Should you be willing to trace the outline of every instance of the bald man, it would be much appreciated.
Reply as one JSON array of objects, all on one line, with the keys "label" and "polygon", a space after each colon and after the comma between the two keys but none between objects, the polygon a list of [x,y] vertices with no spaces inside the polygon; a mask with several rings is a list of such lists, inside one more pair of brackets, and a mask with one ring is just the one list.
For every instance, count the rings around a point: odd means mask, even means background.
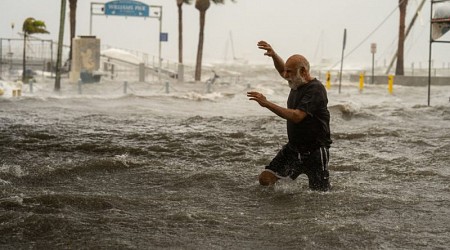
[{"label": "bald man", "polygon": [[301,174],[306,174],[309,181],[309,188],[313,190],[324,191],[328,191],[330,188],[328,165],[329,159],[329,150],[331,143],[329,122],[330,120],[330,114],[327,108],[328,99],[326,91],[322,83],[318,80],[310,75],[310,68],[309,63],[306,58],[301,55],[293,55],[287,59],[286,64],[282,59],[266,41],[260,41],[257,45],[261,49],[266,51],[264,55],[271,57],[276,69],[283,78],[287,80],[290,88],[289,96],[287,102],[287,108],[282,107],[270,101],[261,93],[252,91],[246,93],[250,100],[256,101],[261,106],[268,109],[274,113],[287,121],[288,143],[284,145],[275,157],[260,175],[259,180],[260,184],[265,186],[274,185],[279,179],[288,178],[294,180]]}]

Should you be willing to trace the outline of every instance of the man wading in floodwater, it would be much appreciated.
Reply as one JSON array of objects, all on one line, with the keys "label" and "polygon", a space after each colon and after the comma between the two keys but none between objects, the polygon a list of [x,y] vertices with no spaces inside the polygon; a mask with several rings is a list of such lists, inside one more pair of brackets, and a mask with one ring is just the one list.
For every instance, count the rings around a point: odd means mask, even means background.
[{"label": "man wading in floodwater", "polygon": [[287,108],[282,107],[272,102],[268,101],[264,95],[258,92],[247,92],[249,99],[258,102],[260,106],[265,107],[277,115],[287,120],[288,143],[284,145],[275,157],[260,175],[259,180],[260,184],[266,186],[275,184],[278,179],[285,178],[295,179],[301,174],[306,174],[309,180],[309,187],[313,190],[328,191],[330,187],[328,166],[329,158],[329,148],[331,143],[329,122],[330,120],[330,114],[327,108],[328,99],[326,91],[322,83],[318,80],[310,75],[310,69],[309,62],[302,55],[293,55],[284,63],[280,56],[276,54],[271,45],[264,41],[261,41],[257,44],[260,49],[266,50],[266,55],[272,58],[276,69],[283,78],[287,80],[291,89],[287,102]]}]

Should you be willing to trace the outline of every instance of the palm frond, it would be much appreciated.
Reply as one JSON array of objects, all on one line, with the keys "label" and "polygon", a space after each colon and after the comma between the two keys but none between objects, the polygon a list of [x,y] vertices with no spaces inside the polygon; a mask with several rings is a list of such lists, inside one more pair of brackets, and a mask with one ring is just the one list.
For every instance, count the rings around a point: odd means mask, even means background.
[{"label": "palm frond", "polygon": [[49,31],[48,31],[44,28],[37,27],[35,28],[33,33],[48,34],[49,34]]},{"label": "palm frond", "polygon": [[35,20],[33,23],[34,26],[37,27],[46,27],[45,23],[44,22],[39,20]]}]

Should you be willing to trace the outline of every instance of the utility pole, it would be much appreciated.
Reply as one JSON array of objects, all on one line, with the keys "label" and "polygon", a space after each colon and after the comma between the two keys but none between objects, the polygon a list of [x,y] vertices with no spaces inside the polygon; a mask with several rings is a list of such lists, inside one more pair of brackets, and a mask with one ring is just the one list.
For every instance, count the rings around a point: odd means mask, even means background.
[{"label": "utility pole", "polygon": [[68,0],[61,0],[60,24],[59,34],[58,45],[57,57],[56,70],[55,85],[54,90],[59,92],[61,87],[61,81],[62,53],[63,44],[64,30],[65,19],[66,5],[66,1]]},{"label": "utility pole", "polygon": [[[408,26],[404,37],[404,40],[406,40],[416,20],[426,1],[427,0],[422,0],[422,1],[418,7],[414,16]],[[397,58],[397,51],[396,51],[392,58],[386,71],[386,74],[388,74]]]}]

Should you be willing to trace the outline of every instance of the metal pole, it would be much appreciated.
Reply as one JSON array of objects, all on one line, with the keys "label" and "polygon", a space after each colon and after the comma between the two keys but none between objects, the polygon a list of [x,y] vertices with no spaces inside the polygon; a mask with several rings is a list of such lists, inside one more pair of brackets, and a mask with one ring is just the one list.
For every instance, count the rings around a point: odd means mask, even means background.
[{"label": "metal pole", "polygon": [[58,48],[57,63],[56,68],[55,87],[55,91],[60,91],[61,85],[61,67],[63,43],[64,33],[64,27],[66,8],[66,1],[68,0],[61,0],[61,5],[60,22],[60,26],[58,44]]},{"label": "metal pole", "polygon": [[13,54],[11,50],[11,41],[12,40],[8,39],[8,43],[9,47],[8,51],[9,63],[9,72],[11,75],[12,68],[12,64],[13,64],[12,60]]},{"label": "metal pole", "polygon": [[3,59],[2,61],[3,57],[2,52],[3,39],[0,38],[0,75],[1,77],[3,72],[2,71]]},{"label": "metal pole", "polygon": [[211,88],[212,82],[211,84],[212,80],[208,80],[210,81],[207,81],[207,93],[211,93]]},{"label": "metal pole", "polygon": [[372,53],[372,75],[371,84],[374,84],[374,57],[375,53]]},{"label": "metal pole", "polygon": [[54,74],[53,69],[53,40],[51,40],[51,66],[50,70],[51,74],[51,77],[53,77],[53,72]]},{"label": "metal pole", "polygon": [[160,6],[160,10],[159,25],[159,64],[158,79],[160,83],[161,81],[161,72],[162,68],[161,47],[161,41],[162,23],[162,17],[163,11],[162,6]]},{"label": "metal pole", "polygon": [[430,95],[431,77],[431,67],[432,43],[433,42],[432,35],[432,21],[431,23],[433,12],[433,1],[431,1],[430,14],[430,26],[429,49],[429,59],[428,76],[428,106],[430,106]]},{"label": "metal pole", "polygon": [[346,45],[346,29],[344,29],[343,47],[342,49],[341,62],[340,72],[339,81],[339,93],[341,93],[341,88],[342,74],[343,64],[344,56],[344,52]]},{"label": "metal pole", "polygon": [[81,96],[82,92],[82,80],[79,80],[78,83],[78,92]]},{"label": "metal pole", "polygon": [[90,23],[89,34],[91,37],[92,33],[92,17],[93,7],[93,3],[91,3],[90,8]]}]

